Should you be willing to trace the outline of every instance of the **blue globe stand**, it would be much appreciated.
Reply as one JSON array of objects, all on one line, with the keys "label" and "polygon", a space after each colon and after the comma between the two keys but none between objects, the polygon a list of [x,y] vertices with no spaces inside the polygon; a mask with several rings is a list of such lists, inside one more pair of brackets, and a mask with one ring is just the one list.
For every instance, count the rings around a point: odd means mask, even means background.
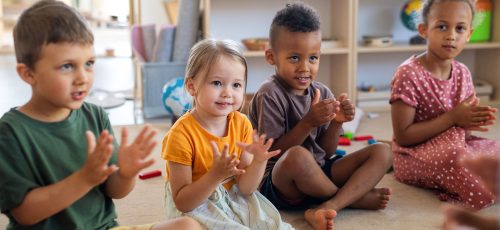
[{"label": "blue globe stand", "polygon": [[426,39],[422,38],[420,35],[416,35],[412,37],[411,36],[409,43],[413,45],[417,45],[426,44]]}]

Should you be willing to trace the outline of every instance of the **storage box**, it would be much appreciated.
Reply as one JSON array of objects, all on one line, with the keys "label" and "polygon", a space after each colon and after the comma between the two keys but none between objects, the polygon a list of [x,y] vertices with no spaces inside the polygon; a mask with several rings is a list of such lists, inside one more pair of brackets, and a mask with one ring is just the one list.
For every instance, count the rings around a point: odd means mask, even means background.
[{"label": "storage box", "polygon": [[368,111],[385,110],[391,109],[390,108],[389,99],[390,95],[390,91],[388,90],[383,90],[371,92],[364,92],[360,90],[358,90],[357,99],[357,106]]},{"label": "storage box", "polygon": [[183,77],[185,73],[186,63],[138,63],[138,82],[140,85],[139,89],[142,100],[142,109],[144,118],[151,118],[165,116],[170,116],[170,114],[165,110],[162,99],[163,87],[167,82],[174,78]]}]

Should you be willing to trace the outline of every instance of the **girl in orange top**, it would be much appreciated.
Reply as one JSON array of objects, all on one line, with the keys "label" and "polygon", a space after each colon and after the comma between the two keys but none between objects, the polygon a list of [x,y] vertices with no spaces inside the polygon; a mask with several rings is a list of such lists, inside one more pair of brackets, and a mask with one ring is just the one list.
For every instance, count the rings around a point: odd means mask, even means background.
[{"label": "girl in orange top", "polygon": [[251,124],[247,117],[239,112],[244,97],[247,74],[247,64],[237,45],[230,41],[203,40],[192,47],[186,69],[185,88],[194,99],[194,108],[178,119],[163,140],[162,156],[167,162],[166,208],[170,218],[182,215],[190,216],[197,220],[207,229],[292,229],[290,225],[282,222],[279,212],[268,200],[257,191],[268,159],[278,154],[279,151],[268,152],[273,140],[265,140],[265,135],[258,136],[252,129]]}]

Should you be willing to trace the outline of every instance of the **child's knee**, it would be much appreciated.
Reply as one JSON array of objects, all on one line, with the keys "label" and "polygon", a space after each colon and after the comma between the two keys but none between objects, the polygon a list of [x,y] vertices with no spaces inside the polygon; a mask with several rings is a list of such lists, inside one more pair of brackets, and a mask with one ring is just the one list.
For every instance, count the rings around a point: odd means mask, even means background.
[{"label": "child's knee", "polygon": [[393,159],[393,154],[389,145],[385,143],[376,143],[369,146],[372,148],[372,154],[383,162],[388,166],[392,165]]},{"label": "child's knee", "polygon": [[296,169],[300,170],[304,167],[308,167],[309,163],[313,163],[316,164],[315,159],[313,158],[311,153],[306,149],[300,146],[293,146],[285,152],[281,158],[282,158],[282,165],[290,169]]},{"label": "child's knee", "polygon": [[190,229],[197,230],[202,229],[200,224],[195,220],[193,218],[185,217],[180,217],[175,220],[176,221],[175,228],[171,228],[174,229]]}]

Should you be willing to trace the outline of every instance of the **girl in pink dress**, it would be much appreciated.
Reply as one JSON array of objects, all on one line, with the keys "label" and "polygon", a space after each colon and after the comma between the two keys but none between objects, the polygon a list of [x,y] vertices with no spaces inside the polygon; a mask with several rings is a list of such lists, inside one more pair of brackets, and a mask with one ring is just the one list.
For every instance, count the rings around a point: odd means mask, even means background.
[{"label": "girl in pink dress", "polygon": [[486,154],[491,155],[500,153],[500,142],[477,137],[470,135],[470,131],[488,131],[487,126],[494,123],[496,109],[479,105],[479,101],[475,96],[471,74],[467,67],[454,59],[463,49],[472,34],[471,24],[474,13],[474,7],[470,1],[426,0],[422,11],[423,23],[418,26],[419,34],[427,40],[427,50],[422,54],[406,60],[397,70],[391,83],[391,96],[390,100],[394,133],[393,151],[394,155],[394,174],[396,179],[403,183],[435,190],[440,200],[463,204],[467,207],[477,209],[486,207],[494,203],[496,198],[494,192],[484,186],[477,177],[458,164],[460,158],[466,155]]}]

